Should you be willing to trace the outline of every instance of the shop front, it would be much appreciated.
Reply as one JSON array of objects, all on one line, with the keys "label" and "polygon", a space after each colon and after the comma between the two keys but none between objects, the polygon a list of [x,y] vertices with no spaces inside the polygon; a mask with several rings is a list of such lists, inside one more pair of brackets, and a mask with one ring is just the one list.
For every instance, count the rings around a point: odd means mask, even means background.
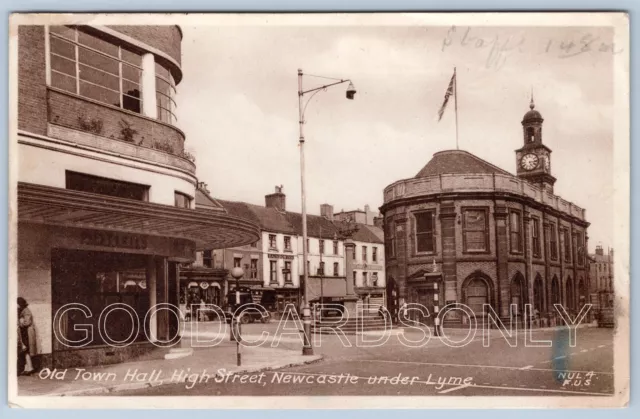
[{"label": "shop front", "polygon": [[179,264],[193,261],[196,249],[202,246],[223,247],[256,241],[258,234],[257,227],[243,220],[218,214],[63,189],[20,183],[18,187],[17,270],[17,295],[26,299],[33,313],[37,334],[37,360],[40,366],[60,368],[116,363],[153,352],[161,353],[179,341]]}]

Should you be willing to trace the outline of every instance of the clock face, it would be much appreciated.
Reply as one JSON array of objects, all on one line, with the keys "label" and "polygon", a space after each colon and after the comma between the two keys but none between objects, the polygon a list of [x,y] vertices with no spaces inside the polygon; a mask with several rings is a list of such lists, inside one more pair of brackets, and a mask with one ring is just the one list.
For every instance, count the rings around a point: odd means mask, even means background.
[{"label": "clock face", "polygon": [[520,164],[521,162],[521,167],[526,170],[532,170],[536,168],[538,166],[539,160],[538,156],[534,154],[527,154],[522,157]]}]

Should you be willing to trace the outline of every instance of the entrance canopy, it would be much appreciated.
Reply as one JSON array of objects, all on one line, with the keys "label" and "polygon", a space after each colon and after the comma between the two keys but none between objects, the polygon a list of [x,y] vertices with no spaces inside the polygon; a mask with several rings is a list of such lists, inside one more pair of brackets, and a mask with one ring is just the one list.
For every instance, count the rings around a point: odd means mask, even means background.
[{"label": "entrance canopy", "polygon": [[100,230],[188,240],[194,242],[197,250],[235,247],[256,242],[260,237],[259,227],[250,221],[221,212],[181,208],[152,203],[26,183],[18,183],[18,221],[32,223],[57,226]]}]

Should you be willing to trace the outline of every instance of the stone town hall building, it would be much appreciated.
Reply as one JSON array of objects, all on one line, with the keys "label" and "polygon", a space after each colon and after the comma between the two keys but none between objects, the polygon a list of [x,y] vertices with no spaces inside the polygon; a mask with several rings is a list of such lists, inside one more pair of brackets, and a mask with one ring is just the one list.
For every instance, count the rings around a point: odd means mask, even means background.
[{"label": "stone town hall building", "polygon": [[[551,172],[551,151],[542,141],[542,117],[531,101],[530,109],[523,117],[523,146],[516,151],[517,175],[512,174],[465,151],[455,150],[438,152],[414,178],[397,181],[385,188],[382,212],[384,217],[388,306],[392,309],[405,302],[423,303],[433,313],[433,308],[454,302],[464,303],[480,317],[487,302],[503,319],[508,321],[510,305],[516,304],[520,314],[524,314],[524,304],[532,304],[540,326],[553,326],[560,320],[552,304],[561,302],[569,313],[577,312],[588,299],[587,229],[589,225],[585,218],[585,210],[555,195],[552,190],[556,179]],[[466,322],[467,316],[450,316],[444,322]]]}]

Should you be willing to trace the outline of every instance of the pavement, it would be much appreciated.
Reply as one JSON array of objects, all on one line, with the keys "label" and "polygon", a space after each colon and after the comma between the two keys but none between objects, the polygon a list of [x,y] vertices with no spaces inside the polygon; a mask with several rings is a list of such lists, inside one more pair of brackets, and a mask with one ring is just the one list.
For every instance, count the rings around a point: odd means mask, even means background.
[{"label": "pavement", "polygon": [[[302,356],[300,343],[296,340],[283,338],[287,343],[286,347],[273,347],[265,345],[258,347],[240,347],[242,365],[237,367],[236,344],[229,341],[228,332],[222,342],[212,347],[202,347],[196,342],[191,340],[191,334],[188,327],[184,331],[180,349],[171,355],[176,357],[172,359],[138,360],[117,364],[91,367],[43,370],[33,375],[18,377],[18,396],[69,396],[118,394],[124,391],[142,390],[167,385],[179,385],[189,388],[196,379],[200,383],[224,379],[231,381],[235,375],[240,378],[244,375],[316,362],[322,360],[322,355]],[[220,326],[212,323],[203,323],[196,326],[203,330],[216,329]],[[258,335],[246,334],[245,338],[255,339]],[[211,338],[207,334],[203,333],[200,339]]]}]

